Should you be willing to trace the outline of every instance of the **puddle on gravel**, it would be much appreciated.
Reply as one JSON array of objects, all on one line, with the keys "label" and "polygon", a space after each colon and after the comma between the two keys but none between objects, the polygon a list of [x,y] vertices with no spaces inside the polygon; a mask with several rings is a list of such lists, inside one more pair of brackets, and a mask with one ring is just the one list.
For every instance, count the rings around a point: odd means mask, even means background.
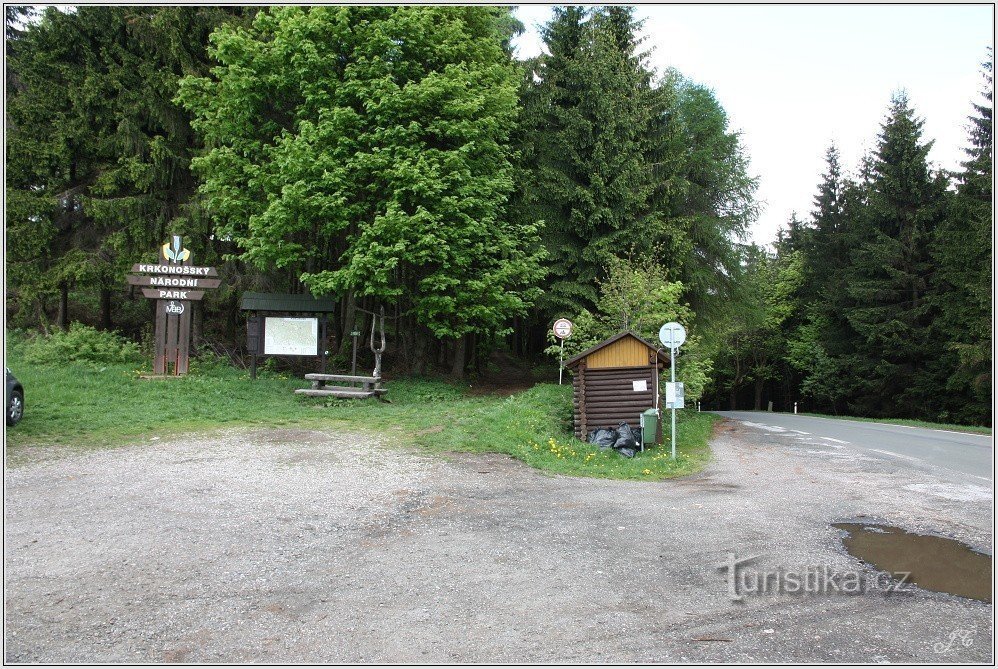
[{"label": "puddle on gravel", "polygon": [[991,603],[992,560],[990,556],[975,551],[955,540],[937,536],[913,534],[893,526],[850,523],[839,523],[832,526],[847,532],[842,542],[850,554],[885,572],[911,572],[906,582],[927,590],[946,593]]}]

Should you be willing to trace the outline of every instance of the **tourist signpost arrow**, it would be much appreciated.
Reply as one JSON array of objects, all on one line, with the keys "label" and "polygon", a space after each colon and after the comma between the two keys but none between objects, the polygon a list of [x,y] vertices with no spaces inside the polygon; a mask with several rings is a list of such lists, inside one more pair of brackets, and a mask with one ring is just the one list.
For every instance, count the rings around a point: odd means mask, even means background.
[{"label": "tourist signpost arrow", "polygon": [[219,287],[221,281],[215,268],[186,264],[191,258],[191,251],[183,248],[181,236],[173,235],[170,243],[162,244],[159,264],[135,263],[131,269],[135,274],[126,275],[127,282],[133,286],[140,286],[144,297],[156,300],[154,375],[174,374],[182,375],[187,373],[189,366],[189,347],[191,316],[190,303],[202,299],[205,290]]},{"label": "tourist signpost arrow", "polygon": [[553,331],[556,337],[560,340],[559,363],[559,385],[562,385],[563,365],[563,360],[564,340],[572,335],[573,323],[567,319],[561,318],[556,321],[553,326]]},{"label": "tourist signpost arrow", "polygon": [[675,352],[686,340],[686,329],[677,322],[669,322],[662,326],[659,333],[659,339],[664,346],[670,349],[671,392],[667,390],[667,403],[671,395],[672,400],[671,404],[672,412],[671,416],[672,450],[672,458],[676,459],[676,410],[679,399],[683,394],[675,382]]}]

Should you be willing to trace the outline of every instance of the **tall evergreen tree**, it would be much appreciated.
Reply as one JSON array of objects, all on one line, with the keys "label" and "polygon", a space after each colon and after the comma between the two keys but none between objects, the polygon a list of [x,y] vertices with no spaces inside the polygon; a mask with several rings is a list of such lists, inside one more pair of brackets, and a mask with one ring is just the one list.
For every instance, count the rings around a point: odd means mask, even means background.
[{"label": "tall evergreen tree", "polygon": [[21,302],[58,291],[60,324],[66,325],[68,293],[75,283],[81,291],[96,293],[100,325],[111,326],[112,296],[125,288],[121,274],[140,255],[156,248],[168,229],[178,232],[204,229],[196,207],[189,207],[195,186],[188,164],[197,145],[187,114],[173,102],[180,76],[207,71],[206,45],[209,33],[234,15],[229,9],[181,7],[143,8],[82,6],[70,13],[51,8],[19,38],[10,64],[18,80],[8,100],[8,213],[10,281]]},{"label": "tall evergreen tree", "polygon": [[576,7],[556,8],[553,19],[542,31],[549,53],[540,59],[535,88],[527,102],[535,112],[525,116],[533,136],[535,164],[520,174],[521,199],[535,203],[534,214],[545,221],[545,243],[549,256],[550,283],[542,305],[549,311],[565,309],[570,313],[595,304],[598,282],[611,258],[626,255],[634,243],[634,229],[651,215],[647,205],[653,187],[651,167],[645,159],[645,133],[654,110],[650,79],[635,37],[639,28],[629,7],[599,8],[591,11]]},{"label": "tall evergreen tree", "polygon": [[792,366],[802,373],[801,392],[815,401],[818,409],[837,412],[844,408],[840,402],[853,394],[855,374],[851,368],[857,337],[846,315],[854,303],[849,293],[846,271],[850,264],[850,250],[859,242],[856,233],[863,215],[863,186],[849,181],[842,173],[837,147],[831,146],[826,152],[826,169],[815,197],[810,226],[801,231],[798,244],[802,253],[802,281],[798,299],[803,318],[788,338],[788,358]]},{"label": "tall evergreen tree", "polygon": [[656,177],[657,193],[655,227],[644,232],[643,237],[656,243],[657,260],[671,269],[671,277],[682,282],[686,290],[685,297],[697,313],[706,318],[720,317],[728,302],[737,299],[736,290],[742,260],[741,241],[758,211],[754,198],[758,181],[747,174],[747,163],[738,134],[730,130],[728,117],[711,90],[671,72],[658,88],[659,96],[666,96],[668,106],[662,117],[652,164],[659,167]]},{"label": "tall evergreen tree", "polygon": [[993,145],[992,59],[989,52],[989,59],[983,66],[984,85],[982,90],[983,102],[973,104],[974,115],[970,117],[968,157],[959,176],[956,193],[945,220],[936,231],[932,246],[938,269],[935,276],[935,301],[940,314],[935,329],[940,353],[938,363],[946,377],[946,419],[985,424],[991,419],[992,321]]},{"label": "tall evergreen tree", "polygon": [[603,272],[613,257],[649,257],[666,267],[672,279],[683,282],[686,298],[698,312],[720,308],[732,295],[740,260],[737,241],[753,218],[755,181],[748,177],[738,135],[729,130],[727,116],[711,92],[671,71],[657,83],[647,65],[647,53],[641,50],[640,27],[630,8],[614,6],[588,10],[577,7],[557,8],[543,33],[548,52],[531,65],[523,99],[524,114],[523,153],[516,199],[518,216],[545,220],[544,244],[549,253],[549,281],[542,305],[550,315],[592,307]]},{"label": "tall evergreen tree", "polygon": [[715,387],[719,395],[727,393],[729,409],[737,409],[740,392],[751,383],[753,408],[759,410],[763,408],[764,391],[768,382],[779,379],[785,348],[783,323],[793,314],[794,304],[792,298],[799,288],[801,272],[799,254],[791,253],[782,257],[752,243],[745,250],[745,258],[738,289],[738,300],[732,307],[722,326],[723,340],[716,357],[715,368],[717,373]]},{"label": "tall evergreen tree", "polygon": [[853,369],[860,379],[860,389],[851,406],[863,415],[919,416],[936,404],[939,384],[932,362],[939,349],[929,332],[937,312],[929,295],[934,265],[929,248],[945,212],[947,180],[943,174],[932,174],[926,158],[932,142],[922,142],[922,121],[917,118],[904,93],[894,97],[887,119],[882,126],[875,158],[866,216],[861,222],[861,242],[853,249],[847,275],[846,293],[856,302],[845,312],[850,325],[857,333]]}]

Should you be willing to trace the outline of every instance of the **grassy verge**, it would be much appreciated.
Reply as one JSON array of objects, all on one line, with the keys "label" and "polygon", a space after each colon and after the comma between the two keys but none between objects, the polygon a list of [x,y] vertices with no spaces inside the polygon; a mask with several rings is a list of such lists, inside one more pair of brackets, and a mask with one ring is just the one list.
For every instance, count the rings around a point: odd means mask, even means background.
[{"label": "grassy verge", "polygon": [[917,420],[909,419],[871,418],[831,415],[811,413],[801,413],[800,415],[822,418],[837,419],[863,422],[884,423],[915,427],[989,435],[993,433],[992,429],[988,427],[963,425],[957,424],[935,423]]},{"label": "grassy verge", "polygon": [[29,364],[13,355],[9,363],[26,388],[26,412],[21,424],[7,432],[7,446],[16,449],[55,445],[76,448],[116,446],[189,432],[231,427],[292,425],[349,430],[369,430],[390,435],[394,441],[435,451],[502,452],[543,470],[563,474],[626,479],[658,479],[690,474],[702,468],[709,459],[708,441],[715,418],[709,414],[680,412],[678,460],[668,457],[668,443],[629,459],[573,439],[570,428],[571,388],[545,383],[510,397],[468,396],[466,386],[428,379],[400,379],[389,382],[391,405],[371,400],[308,399],[293,394],[293,389],[307,386],[302,379],[270,374],[251,382],[246,373],[227,366],[194,367],[191,374],[180,379],[154,380],[139,378],[140,371],[130,366],[71,363],[59,366]]},{"label": "grassy verge", "polygon": [[460,402],[443,412],[440,423],[415,436],[415,443],[433,450],[505,453],[537,468],[561,474],[621,479],[659,479],[688,475],[700,470],[709,460],[708,443],[716,417],[709,414],[690,412],[681,416],[678,422],[677,457],[673,462],[669,443],[648,449],[628,460],[611,450],[603,450],[574,438],[569,427],[571,387],[542,383],[522,393],[505,398],[489,398],[476,403]]}]

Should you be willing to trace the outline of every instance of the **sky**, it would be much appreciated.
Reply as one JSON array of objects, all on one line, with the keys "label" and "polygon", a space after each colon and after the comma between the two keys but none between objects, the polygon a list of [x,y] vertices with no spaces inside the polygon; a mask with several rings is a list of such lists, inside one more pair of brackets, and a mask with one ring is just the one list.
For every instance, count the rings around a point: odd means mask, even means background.
[{"label": "sky", "polygon": [[[924,120],[923,139],[935,141],[928,158],[936,168],[958,169],[967,141],[968,118],[983,86],[980,66],[993,42],[994,14],[991,5],[638,5],[635,17],[644,20],[645,47],[653,49],[648,63],[659,73],[672,66],[691,79],[712,89],[728,115],[731,129],[739,132],[750,163],[750,173],[759,179],[758,197],[763,211],[750,231],[750,239],[760,244],[771,243],[795,210],[802,219],[811,214],[813,198],[825,168],[825,151],[833,141],[840,151],[843,168],[854,171],[864,153],[876,147],[877,136],[894,92],[906,91],[918,116]],[[521,59],[539,54],[543,45],[536,28],[551,17],[550,5],[518,6],[517,15],[528,29],[516,42],[517,54]]]}]

